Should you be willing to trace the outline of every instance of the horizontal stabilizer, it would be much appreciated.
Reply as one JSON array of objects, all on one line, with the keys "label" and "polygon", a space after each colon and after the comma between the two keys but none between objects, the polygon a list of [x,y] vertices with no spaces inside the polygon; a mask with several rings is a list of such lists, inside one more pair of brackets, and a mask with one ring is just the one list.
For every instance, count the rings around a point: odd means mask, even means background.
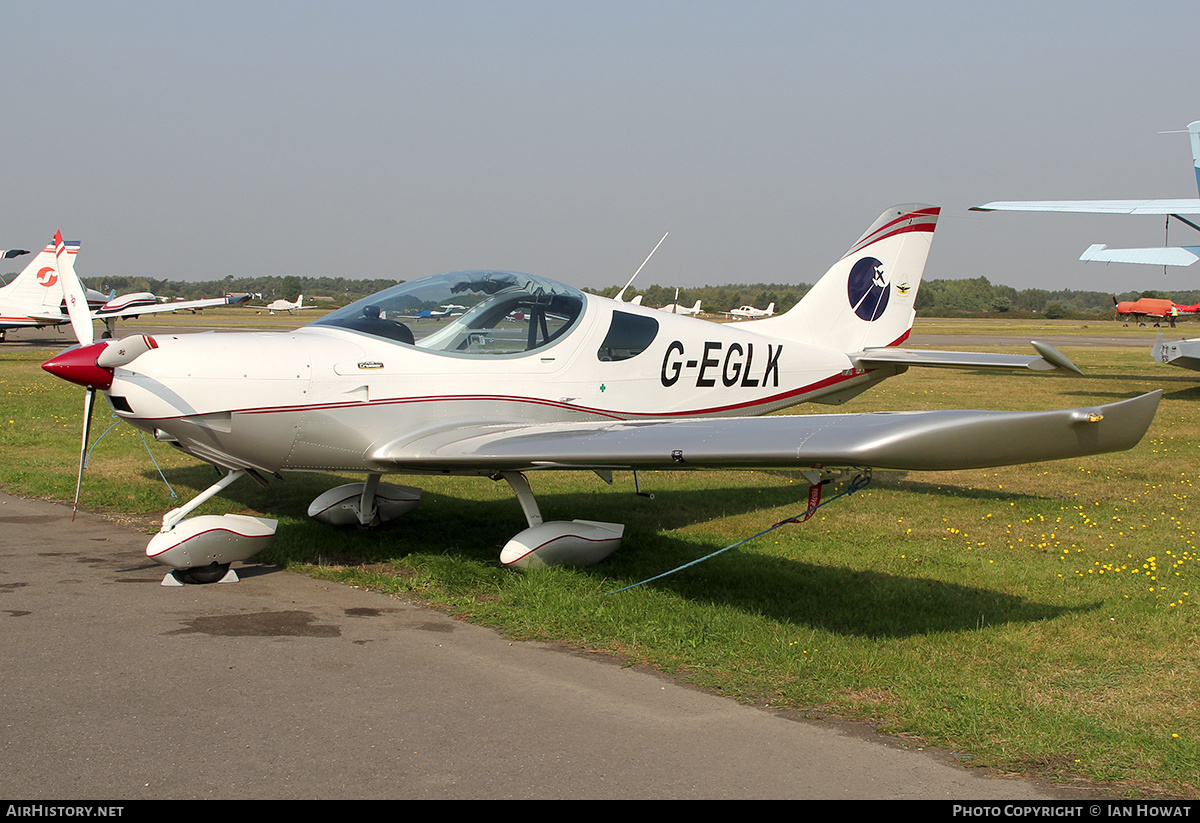
[{"label": "horizontal stabilizer", "polygon": [[1127,263],[1178,266],[1190,266],[1200,258],[1200,246],[1142,248],[1134,249],[1109,249],[1103,244],[1093,244],[1083,253],[1079,259],[1086,262]]},{"label": "horizontal stabilizer", "polygon": [[1047,344],[1031,340],[1031,343],[1042,356],[1026,356],[991,353],[906,349],[894,347],[873,348],[849,355],[857,365],[866,367],[883,363],[933,367],[976,369],[1027,369],[1037,371],[1046,371],[1061,368],[1083,374],[1080,370],[1063,354]]},{"label": "horizontal stabilizer", "polygon": [[367,452],[372,470],[466,472],[548,469],[611,469],[794,468],[851,466],[903,470],[961,470],[1060,459],[1130,449],[1143,437],[1153,419],[1162,393],[1157,391],[1132,399],[1096,407],[1034,412],[969,411],[961,410],[814,415],[774,415],[751,418],[719,418],[519,425],[508,424],[455,427],[381,444]]},{"label": "horizontal stabilizer", "polygon": [[1157,199],[1155,200],[1090,200],[1068,201],[995,201],[972,207],[971,211],[1010,211],[1156,215],[1184,214],[1200,215],[1200,199]]}]

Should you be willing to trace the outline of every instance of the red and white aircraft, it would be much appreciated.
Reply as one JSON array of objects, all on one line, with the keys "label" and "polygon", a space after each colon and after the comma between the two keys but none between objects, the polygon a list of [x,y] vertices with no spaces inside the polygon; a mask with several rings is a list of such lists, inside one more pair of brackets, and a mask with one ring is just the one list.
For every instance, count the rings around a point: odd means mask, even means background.
[{"label": "red and white aircraft", "polygon": [[1127,318],[1147,318],[1157,321],[1170,318],[1174,309],[1177,317],[1185,315],[1194,315],[1200,311],[1200,304],[1176,304],[1171,299],[1143,297],[1133,301],[1124,301],[1116,302],[1114,311],[1118,319]]},{"label": "red and white aircraft", "polygon": [[[60,282],[58,240],[44,248],[12,282],[0,288],[0,343],[4,340],[6,331],[17,328],[37,328],[67,324],[71,322],[66,309],[63,286]],[[106,298],[99,293],[81,288],[80,293],[92,320],[100,320],[106,324],[105,338],[114,336],[116,319],[137,317],[146,314],[229,305],[243,301],[245,297],[184,301],[162,304],[149,292],[143,292]],[[61,243],[62,253],[72,263],[78,252],[79,242]]]},{"label": "red and white aircraft", "polygon": [[[87,323],[80,324],[81,344],[44,363],[45,370],[87,388],[86,421],[95,392],[103,390],[118,417],[227,472],[221,480],[166,517],[146,553],[171,569],[163,584],[237,578],[228,567],[253,555],[272,541],[277,521],[233,515],[184,517],[203,502],[246,474],[260,481],[284,471],[362,472],[366,481],[338,487],[313,500],[309,514],[332,524],[370,525],[412,509],[420,492],[379,482],[383,474],[455,474],[506,478],[530,524],[501,550],[502,564],[595,564],[618,547],[624,525],[583,520],[544,522],[525,475],[534,470],[588,470],[608,479],[616,471],[659,469],[791,468],[805,471],[814,486],[839,476],[839,469],[942,470],[1006,465],[1128,449],[1142,439],[1162,393],[1091,408],[1029,412],[945,411],[898,413],[757,416],[809,401],[838,404],[913,365],[977,368],[1075,369],[1050,346],[1034,343],[1042,357],[900,349],[913,324],[913,305],[940,209],[909,204],[887,209],[795,308],[777,317],[723,325],[598,297],[541,277],[504,271],[459,271],[406,282],[340,309],[296,331],[131,337],[92,344]],[[425,327],[423,337],[398,319],[416,305],[466,305],[463,315]]]}]

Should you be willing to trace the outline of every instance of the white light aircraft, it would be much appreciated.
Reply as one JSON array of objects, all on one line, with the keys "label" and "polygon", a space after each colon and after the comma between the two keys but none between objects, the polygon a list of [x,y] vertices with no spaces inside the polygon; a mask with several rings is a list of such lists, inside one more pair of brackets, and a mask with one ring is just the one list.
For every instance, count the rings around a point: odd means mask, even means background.
[{"label": "white light aircraft", "polygon": [[[1005,211],[1153,215],[1171,217],[1200,232],[1200,226],[1181,215],[1200,215],[1200,199],[1158,199],[1151,200],[1014,201],[995,201],[971,208],[975,211]],[[1086,249],[1079,259],[1086,262],[1109,262],[1181,266],[1188,266],[1200,259],[1200,246],[1184,246],[1129,249],[1109,249],[1103,244],[1093,244]],[[1193,159],[1193,165],[1198,188],[1200,188],[1200,120],[1187,125]]]},{"label": "white light aircraft", "polygon": [[725,312],[726,315],[737,319],[754,319],[770,317],[775,314],[775,303],[771,302],[766,309],[758,309],[753,306],[747,305]]},{"label": "white light aircraft", "polygon": [[314,308],[314,305],[303,305],[303,294],[300,294],[295,302],[289,301],[282,298],[277,299],[264,306],[248,306],[251,308],[261,310],[266,310],[272,315],[277,311],[281,312],[286,311],[289,315],[296,311]]},{"label": "white light aircraft", "polygon": [[[45,247],[12,282],[0,288],[0,342],[4,342],[6,331],[17,328],[38,328],[63,325],[72,322],[65,308],[64,291],[58,268],[59,255],[53,242]],[[144,292],[106,298],[98,292],[80,286],[80,298],[90,315],[89,321],[98,320],[105,323],[104,337],[114,337],[116,319],[132,318],[147,314],[230,305],[241,302],[245,297],[227,297],[162,304],[150,293]],[[79,242],[62,243],[63,252],[72,263],[79,249]]]},{"label": "white light aircraft", "polygon": [[697,299],[696,303],[691,307],[684,306],[674,303],[659,308],[658,310],[672,314],[687,316],[698,316],[701,312],[701,300]]},{"label": "white light aircraft", "polygon": [[679,304],[679,289],[677,288],[675,292],[675,302],[658,308],[658,310],[673,314],[692,316],[697,316],[701,314],[701,300],[698,298],[693,307],[686,307]]},{"label": "white light aircraft", "polygon": [[[95,392],[104,391],[117,417],[226,472],[219,481],[165,517],[146,554],[169,569],[163,585],[238,579],[229,564],[249,558],[273,540],[277,521],[236,515],[186,515],[246,474],[260,482],[286,471],[335,471],[365,474],[365,481],[336,487],[313,500],[308,514],[331,524],[372,525],[413,509],[420,491],[379,482],[383,474],[487,476],[509,482],[529,525],[504,546],[499,559],[507,566],[597,563],[619,546],[624,525],[583,520],[544,522],[526,475],[536,470],[588,470],[611,482],[613,471],[649,469],[800,469],[814,486],[871,469],[942,470],[1007,465],[1129,449],[1141,439],[1153,419],[1161,392],[1103,406],[1036,412],[953,411],[758,416],[809,401],[838,404],[913,365],[977,368],[1075,369],[1052,347],[1034,343],[1041,357],[901,349],[913,326],[913,305],[940,209],[909,204],[887,209],[793,310],[773,318],[722,325],[598,297],[538,276],[501,271],[457,272],[401,283],[293,331],[132,337],[93,344],[88,323],[78,323],[81,344],[44,363],[45,370],[86,388],[82,456]],[[415,300],[435,305],[456,301],[468,307],[462,316],[433,326],[421,338],[394,317]],[[68,256],[60,255],[64,280],[73,281]]]}]

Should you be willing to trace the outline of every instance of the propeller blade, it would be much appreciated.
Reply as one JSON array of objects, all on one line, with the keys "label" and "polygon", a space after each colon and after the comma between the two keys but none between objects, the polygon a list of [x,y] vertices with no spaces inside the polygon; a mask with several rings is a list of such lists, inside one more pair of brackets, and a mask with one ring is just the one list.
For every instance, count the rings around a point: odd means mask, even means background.
[{"label": "propeller blade", "polygon": [[74,270],[74,250],[68,250],[62,238],[61,231],[56,231],[55,237],[56,253],[56,267],[63,290],[71,326],[79,343],[83,346],[90,345],[95,340],[91,315],[83,287]]},{"label": "propeller blade", "polygon": [[92,413],[95,403],[96,390],[90,387],[85,394],[81,446],[76,489],[72,513],[72,521],[77,511],[83,473],[86,463],[87,446],[89,441]]}]

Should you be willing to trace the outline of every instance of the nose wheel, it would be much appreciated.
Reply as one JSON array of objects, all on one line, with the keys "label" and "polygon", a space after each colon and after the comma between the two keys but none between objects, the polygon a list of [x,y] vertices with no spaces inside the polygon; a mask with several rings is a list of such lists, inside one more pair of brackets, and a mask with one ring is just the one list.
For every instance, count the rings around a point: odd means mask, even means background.
[{"label": "nose wheel", "polygon": [[231,563],[213,563],[208,566],[173,571],[167,574],[162,585],[167,586],[180,586],[192,584],[205,584],[231,582],[239,582],[239,577],[231,568]]},{"label": "nose wheel", "polygon": [[191,511],[244,475],[246,470],[230,470],[226,476],[184,505],[165,514],[160,532],[151,539],[146,549],[147,557],[172,569],[164,578],[162,585],[171,586],[200,583],[237,582],[238,576],[229,568],[232,562],[246,559],[268,547],[273,540],[277,524],[275,520],[239,515],[207,515],[185,518]]}]

